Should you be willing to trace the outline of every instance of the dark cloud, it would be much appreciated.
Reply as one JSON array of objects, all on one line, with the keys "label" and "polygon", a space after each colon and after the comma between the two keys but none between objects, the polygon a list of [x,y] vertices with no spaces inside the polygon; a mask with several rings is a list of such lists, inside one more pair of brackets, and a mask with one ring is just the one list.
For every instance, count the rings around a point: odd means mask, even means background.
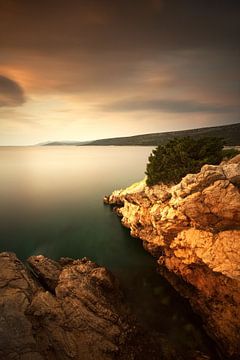
[{"label": "dark cloud", "polygon": [[240,24],[239,19],[240,5],[238,0],[203,0],[199,1],[185,0],[60,0],[44,0],[40,1],[24,0],[0,0],[0,41],[3,47],[15,46],[53,52],[71,49],[77,50],[82,49],[95,52],[121,49],[126,50],[150,51],[172,49],[211,48],[223,48],[234,49],[238,48],[240,33]]},{"label": "dark cloud", "polygon": [[114,102],[109,104],[101,105],[100,109],[104,111],[118,112],[145,111],[156,111],[170,113],[228,113],[236,111],[237,109],[232,107],[221,105],[204,103],[193,101],[180,100],[162,99],[153,99],[149,100],[139,99],[133,99],[131,100],[126,100]]},{"label": "dark cloud", "polygon": [[[172,91],[177,98],[176,92],[201,92],[201,96],[215,94],[229,101],[230,97],[235,98],[239,88],[239,49],[240,27],[239,16],[240,2],[236,0],[203,0],[199,1],[185,0],[46,0],[39,1],[24,0],[0,0],[0,66],[19,69],[19,75],[32,71],[28,85],[44,92],[78,93],[103,96],[123,91],[132,97],[139,95],[138,90],[156,91],[157,96],[162,97],[164,91]],[[159,74],[164,79],[164,71],[168,78],[158,83]],[[168,92],[164,97],[172,97]],[[24,75],[23,81],[29,77]],[[12,73],[5,72],[7,76]]]},{"label": "dark cloud", "polygon": [[25,97],[24,92],[20,85],[16,82],[4,76],[0,75],[0,107],[13,107],[22,105],[26,100]]}]

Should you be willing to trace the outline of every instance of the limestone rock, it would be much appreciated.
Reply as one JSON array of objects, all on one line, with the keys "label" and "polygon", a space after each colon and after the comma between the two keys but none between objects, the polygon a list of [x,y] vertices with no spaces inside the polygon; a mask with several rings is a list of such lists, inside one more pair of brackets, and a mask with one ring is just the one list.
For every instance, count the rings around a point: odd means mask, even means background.
[{"label": "limestone rock", "polygon": [[110,203],[119,207],[117,213],[122,217],[122,224],[130,229],[130,234],[143,240],[144,248],[158,258],[158,263],[162,273],[184,296],[188,298],[195,311],[201,315],[207,331],[217,343],[225,359],[240,359],[240,353],[240,194],[240,154],[236,157],[219,165],[204,165],[199,173],[186,175],[179,184],[168,187],[162,184],[149,187],[142,182],[134,185],[130,195],[128,189],[112,193],[115,195],[109,197]]},{"label": "limestone rock", "polygon": [[238,254],[239,246],[238,242],[239,240],[239,232],[236,230],[229,230],[214,234],[212,232],[191,228],[191,229],[182,231],[171,243],[170,248],[173,250],[174,256],[181,259],[181,262],[187,265],[198,263],[204,263],[215,272],[220,272],[230,278],[240,280],[240,269],[239,252]]}]

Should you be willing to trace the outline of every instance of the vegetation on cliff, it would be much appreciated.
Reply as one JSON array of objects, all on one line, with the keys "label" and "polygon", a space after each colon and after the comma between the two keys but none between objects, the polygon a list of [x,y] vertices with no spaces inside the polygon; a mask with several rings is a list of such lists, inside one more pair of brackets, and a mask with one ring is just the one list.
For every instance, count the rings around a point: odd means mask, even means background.
[{"label": "vegetation on cliff", "polygon": [[195,139],[188,137],[184,137],[182,138],[175,138],[169,141],[164,145],[159,145],[150,155],[146,170],[147,180],[147,185],[150,186],[160,183],[170,184],[171,183],[178,183],[183,177],[189,173],[197,173],[204,164],[219,164],[224,157],[223,148],[224,143],[222,139],[214,137],[206,137]]},{"label": "vegetation on cliff", "polygon": [[223,149],[223,158],[226,159],[230,159],[238,155],[239,153],[240,155],[240,151],[238,149],[234,148],[226,148],[228,149]]}]

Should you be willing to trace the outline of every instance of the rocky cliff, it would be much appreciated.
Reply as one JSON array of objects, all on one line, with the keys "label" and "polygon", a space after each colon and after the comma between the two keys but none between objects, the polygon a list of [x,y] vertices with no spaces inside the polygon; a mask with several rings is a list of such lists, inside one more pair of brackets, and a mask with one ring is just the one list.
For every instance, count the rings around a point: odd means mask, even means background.
[{"label": "rocky cliff", "polygon": [[[161,359],[166,360],[181,359],[175,353],[159,335],[146,333],[137,324],[125,303],[117,280],[108,270],[86,259],[78,260],[63,258],[57,262],[42,256],[34,256],[29,258],[26,267],[13,253],[0,253],[0,360],[9,360],[107,360],[118,359],[122,360],[147,359],[154,360]],[[203,359],[198,357],[194,359]]]},{"label": "rocky cliff", "polygon": [[145,248],[157,259],[158,269],[184,297],[188,298],[194,310],[201,315],[206,331],[216,342],[223,359],[240,359],[240,154],[234,158],[217,166],[209,165],[204,165],[199,173],[186,175],[179,184],[172,186],[160,184],[148,188],[144,180],[124,190],[114,191],[109,197],[105,197],[104,202],[114,206],[117,213],[122,219],[122,224],[130,229],[131,235],[141,239]]}]

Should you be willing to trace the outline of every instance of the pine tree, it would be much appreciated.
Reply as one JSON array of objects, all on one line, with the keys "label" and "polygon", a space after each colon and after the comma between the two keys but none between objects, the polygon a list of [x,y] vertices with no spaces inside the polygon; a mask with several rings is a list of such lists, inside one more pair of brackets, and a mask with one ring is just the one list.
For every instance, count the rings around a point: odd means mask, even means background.
[{"label": "pine tree", "polygon": [[223,157],[223,141],[221,138],[211,137],[200,138],[196,139],[188,137],[181,138],[175,138],[164,145],[160,145],[155,149],[152,152],[149,157],[149,161],[147,165],[146,173],[147,177],[147,185],[150,186],[161,182],[166,184],[177,183],[188,173],[197,173],[204,164],[216,164],[220,163]]}]

